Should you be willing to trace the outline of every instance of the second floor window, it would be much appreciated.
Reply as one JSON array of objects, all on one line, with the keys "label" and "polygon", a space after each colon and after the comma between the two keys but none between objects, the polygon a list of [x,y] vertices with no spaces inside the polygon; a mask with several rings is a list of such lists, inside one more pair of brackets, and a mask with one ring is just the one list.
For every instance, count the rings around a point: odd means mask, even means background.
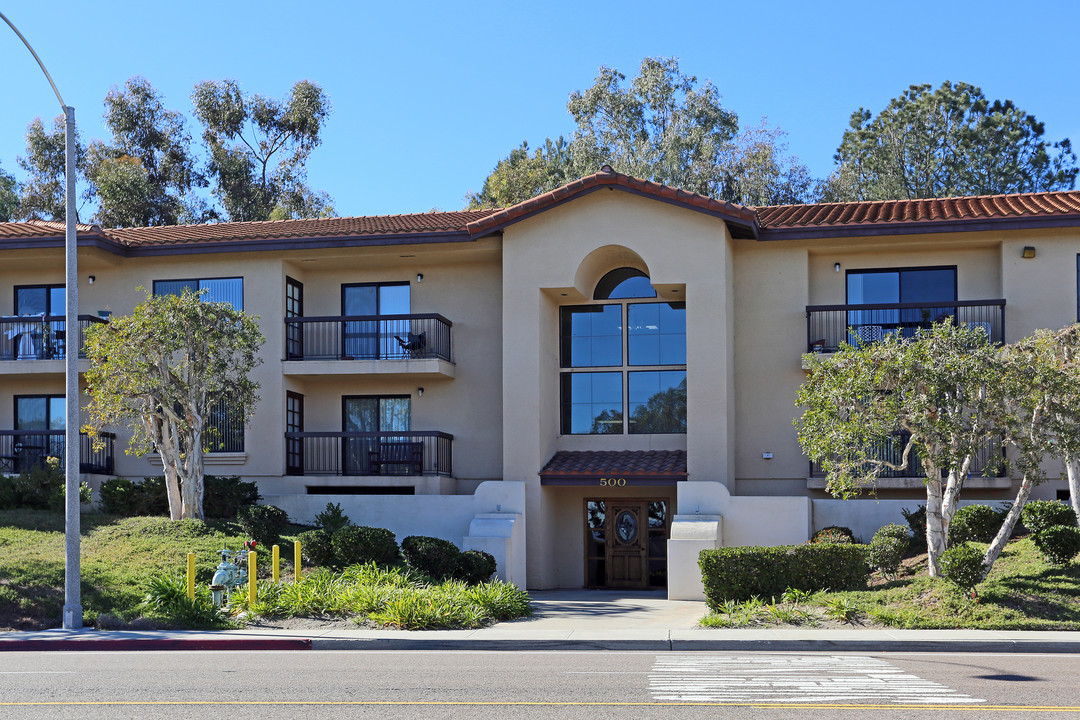
[{"label": "second floor window", "polygon": [[213,302],[228,302],[237,310],[244,310],[243,293],[243,278],[237,277],[226,278],[157,280],[153,282],[154,295],[182,295],[186,288],[194,293],[206,291],[202,297],[204,301]]},{"label": "second floor window", "polygon": [[[204,450],[209,453],[244,452],[245,430],[243,421],[226,402],[222,401],[212,405],[205,419]],[[208,302],[228,302],[237,310],[243,310],[243,277],[225,278],[163,280],[155,280],[153,286],[155,295],[182,295],[185,289],[195,292],[206,291],[201,300]]]}]

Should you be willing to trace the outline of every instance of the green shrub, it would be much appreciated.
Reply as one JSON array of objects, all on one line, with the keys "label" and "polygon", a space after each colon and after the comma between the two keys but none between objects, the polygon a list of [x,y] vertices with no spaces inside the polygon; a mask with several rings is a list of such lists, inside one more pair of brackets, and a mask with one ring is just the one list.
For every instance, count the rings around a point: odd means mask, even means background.
[{"label": "green shrub", "polygon": [[973,593],[982,576],[983,552],[973,544],[966,542],[946,550],[939,559],[939,564],[941,575],[965,591]]},{"label": "green shrub", "polygon": [[169,515],[169,508],[164,476],[147,477],[137,483],[125,478],[112,478],[103,482],[99,492],[102,509],[105,513],[129,517],[142,516]]},{"label": "green shrub", "polygon": [[244,533],[260,545],[267,548],[280,543],[280,538],[288,523],[288,514],[283,510],[273,505],[252,505],[241,508],[237,513],[236,519]]},{"label": "green shrub", "polygon": [[350,519],[345,515],[339,503],[327,503],[325,510],[315,516],[316,525],[332,534],[342,528],[352,524]]},{"label": "green shrub", "polygon": [[[526,592],[511,584],[497,581],[493,582],[483,582],[467,588],[464,592],[466,599],[483,610],[485,614],[495,621],[502,621],[531,616],[533,612],[529,596]],[[465,551],[467,553],[481,551]]]},{"label": "green shrub", "polygon": [[926,510],[925,505],[919,505],[917,509],[913,511],[902,509],[901,512],[912,531],[911,550],[916,553],[923,553],[927,551],[926,534]]},{"label": "green shrub", "polygon": [[1058,525],[1041,529],[1034,537],[1034,543],[1048,562],[1058,565],[1067,565],[1080,551],[1080,527],[1063,525]]},{"label": "green shrub", "polygon": [[948,535],[948,545],[953,546],[969,541],[988,543],[992,541],[1000,529],[1004,519],[1004,513],[989,506],[976,504],[960,507],[955,513],[950,523]]},{"label": "green shrub", "polygon": [[899,568],[902,559],[910,544],[911,537],[907,527],[897,524],[888,524],[879,529],[873,536],[867,552],[867,561],[870,566],[887,576],[895,575]]},{"label": "green shrub", "polygon": [[847,527],[837,526],[829,526],[819,530],[814,533],[810,542],[813,544],[823,543],[844,544],[851,544],[855,542],[855,538],[851,529]]},{"label": "green shrub", "polygon": [[717,612],[725,599],[745,600],[754,596],[765,597],[779,596],[789,588],[814,591],[827,589],[838,590],[864,588],[870,572],[866,563],[866,549],[864,545],[821,543],[798,546],[758,547],[736,547],[702,550],[699,557],[708,608]]},{"label": "green shrub", "polygon": [[235,518],[240,508],[256,504],[260,497],[255,483],[242,481],[238,476],[224,476],[204,475],[204,494],[203,507],[205,518]]},{"label": "green shrub", "polygon": [[400,551],[393,533],[387,529],[351,525],[340,529],[332,535],[332,544],[336,563],[343,567],[371,562],[383,567],[391,567],[400,564]]},{"label": "green shrub", "polygon": [[196,584],[194,600],[188,597],[186,579],[183,575],[172,575],[163,573],[153,577],[148,581],[146,594],[137,609],[143,614],[160,619],[184,628],[212,628],[228,627],[233,624],[214,607],[208,585]]},{"label": "green shrub", "polygon": [[300,553],[310,566],[328,568],[337,567],[337,562],[334,556],[334,546],[332,540],[334,536],[326,530],[308,530],[299,534],[296,539],[300,541]]},{"label": "green shrub", "polygon": [[[167,491],[164,476],[151,476],[137,482],[124,478],[112,478],[103,482],[100,489],[101,510],[105,513],[129,517],[142,516],[169,515]],[[208,518],[235,518],[239,509],[256,503],[259,497],[255,483],[242,481],[236,476],[224,476],[204,475],[203,514]]]},{"label": "green shrub", "polygon": [[401,551],[407,565],[411,568],[427,575],[434,580],[439,581],[452,577],[458,568],[461,551],[451,542],[440,538],[424,536],[408,536],[401,541]]},{"label": "green shrub", "polygon": [[1043,530],[1056,526],[1077,526],[1077,517],[1069,505],[1055,501],[1041,501],[1037,500],[1026,503],[1021,512],[1021,520],[1023,524],[1032,534],[1037,535]]},{"label": "green shrub", "polygon": [[[32,466],[28,471],[12,476],[0,476],[0,510],[13,510],[20,509],[60,511],[64,508],[66,492],[66,478],[57,458],[49,457],[44,464]],[[80,483],[80,500],[86,502],[91,499],[89,486],[85,483]]]},{"label": "green shrub", "polygon": [[495,558],[487,552],[475,550],[467,550],[460,554],[454,576],[467,584],[476,585],[488,582],[495,573],[497,566]]}]

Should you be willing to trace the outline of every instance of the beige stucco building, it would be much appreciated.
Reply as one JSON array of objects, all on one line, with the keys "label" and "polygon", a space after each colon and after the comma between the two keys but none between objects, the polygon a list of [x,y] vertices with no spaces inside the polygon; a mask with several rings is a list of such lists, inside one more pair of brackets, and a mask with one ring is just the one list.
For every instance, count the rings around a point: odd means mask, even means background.
[{"label": "beige stucco building", "polygon": [[[947,314],[984,327],[998,342],[1077,321],[1080,193],[1064,192],[982,198],[746,208],[604,171],[509,209],[412,215],[111,230],[79,226],[80,326],[130,311],[146,293],[202,289],[257,316],[267,340],[256,375],[262,401],[245,429],[222,407],[206,470],[256,481],[265,501],[281,506],[296,520],[309,522],[329,502],[340,502],[354,521],[409,534],[433,534],[496,554],[502,575],[529,588],[668,586],[672,597],[697,597],[696,552],[705,546],[801,542],[823,525],[844,524],[865,537],[921,500],[918,478],[886,478],[873,499],[833,500],[800,450],[793,425],[795,392],[805,376],[802,354],[915,329]],[[11,471],[57,448],[63,425],[63,228],[53,222],[0,224],[0,388],[0,470]],[[119,427],[110,453],[83,453],[83,470],[90,478],[160,474],[156,455],[125,455],[126,435]],[[972,476],[964,497],[1008,500],[1014,479]],[[1038,490],[1050,498],[1064,486],[1053,481]]]}]

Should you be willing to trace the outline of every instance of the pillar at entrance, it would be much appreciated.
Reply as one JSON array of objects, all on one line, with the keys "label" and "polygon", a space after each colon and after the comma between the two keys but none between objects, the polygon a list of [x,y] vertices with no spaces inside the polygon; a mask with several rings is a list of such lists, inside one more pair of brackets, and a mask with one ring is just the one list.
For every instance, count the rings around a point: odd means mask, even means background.
[{"label": "pillar at entrance", "polygon": [[719,515],[675,515],[672,522],[668,547],[668,600],[705,600],[705,595],[698,562],[700,550],[718,548],[722,545],[723,529],[723,518]]}]

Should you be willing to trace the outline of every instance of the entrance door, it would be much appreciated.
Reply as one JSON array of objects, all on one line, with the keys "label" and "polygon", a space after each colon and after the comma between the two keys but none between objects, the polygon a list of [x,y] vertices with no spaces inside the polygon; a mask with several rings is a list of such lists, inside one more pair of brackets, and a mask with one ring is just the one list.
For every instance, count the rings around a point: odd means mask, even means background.
[{"label": "entrance door", "polygon": [[623,498],[587,499],[585,505],[586,586],[593,587],[640,589],[666,586],[666,545],[668,530],[668,501],[663,499]]},{"label": "entrance door", "polygon": [[607,585],[611,587],[632,588],[645,588],[648,584],[647,564],[648,566],[647,523],[646,503],[642,501],[613,501],[609,502],[611,527],[607,547]]}]

